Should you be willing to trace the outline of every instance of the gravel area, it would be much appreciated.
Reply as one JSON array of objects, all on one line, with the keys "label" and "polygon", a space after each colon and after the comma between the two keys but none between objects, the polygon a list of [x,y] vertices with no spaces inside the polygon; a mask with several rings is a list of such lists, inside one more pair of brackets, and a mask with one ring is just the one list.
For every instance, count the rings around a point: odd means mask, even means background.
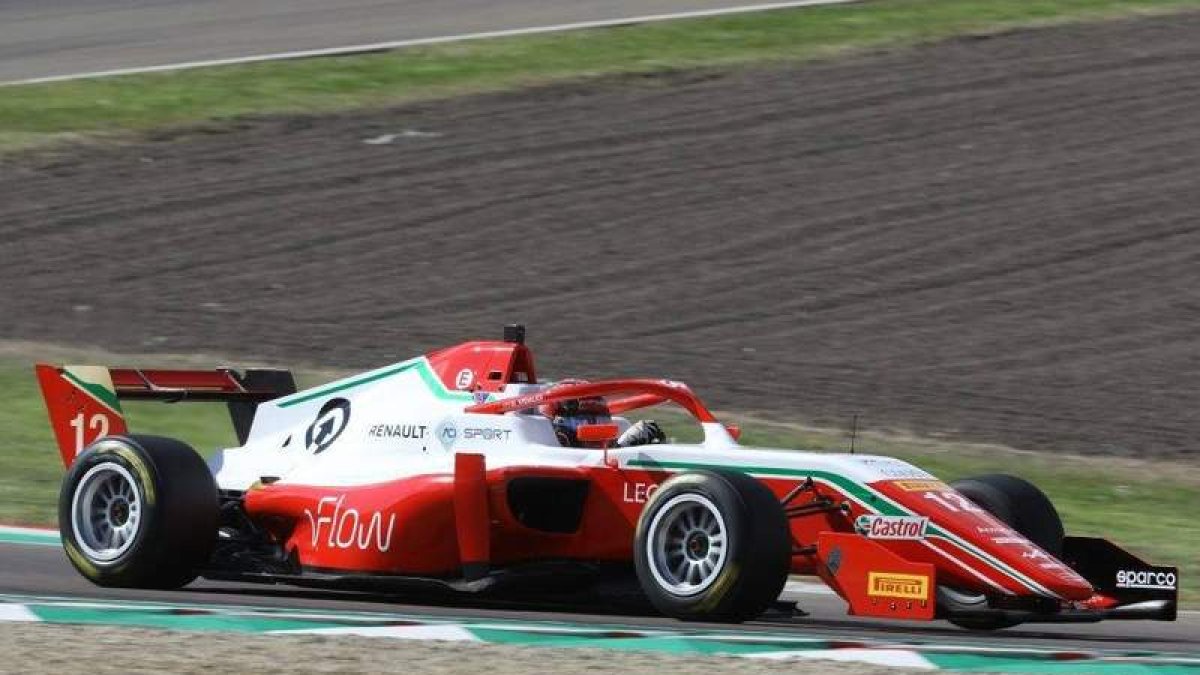
[{"label": "gravel area", "polygon": [[533,673],[577,674],[586,673],[653,673],[657,675],[749,675],[803,672],[816,675],[882,675],[915,670],[825,661],[793,662],[711,656],[677,656],[592,649],[558,649],[366,638],[299,635],[249,635],[232,633],[182,632],[110,627],[25,624],[0,624],[0,652],[6,656],[0,664],[1,673],[99,674],[104,673],[174,673],[180,675],[223,673],[253,673],[260,675],[307,673],[388,673],[522,675]]}]

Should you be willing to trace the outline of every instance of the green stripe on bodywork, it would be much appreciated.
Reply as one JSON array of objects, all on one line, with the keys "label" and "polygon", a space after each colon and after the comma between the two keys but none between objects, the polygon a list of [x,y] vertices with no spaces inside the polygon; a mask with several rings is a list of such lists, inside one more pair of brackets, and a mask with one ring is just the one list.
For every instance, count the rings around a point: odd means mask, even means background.
[{"label": "green stripe on bodywork", "polygon": [[297,405],[336,393],[368,384],[402,373],[416,366],[415,362],[409,362],[399,364],[393,368],[378,372],[374,374],[329,385],[295,395],[281,400],[277,403],[279,407],[284,408]]},{"label": "green stripe on bodywork", "polygon": [[70,370],[64,368],[61,372],[64,377],[78,388],[82,390],[96,400],[116,413],[121,415],[121,407],[117,396],[114,390],[102,384],[87,382],[74,375]]},{"label": "green stripe on bodywork", "polygon": [[452,391],[446,389],[444,385],[428,365],[428,361],[423,358],[418,362],[418,372],[425,383],[432,393],[436,396],[445,400],[460,401],[466,402],[474,400],[472,395],[466,392]]},{"label": "green stripe on bodywork", "polygon": [[661,462],[653,460],[635,460],[628,461],[629,466],[651,469],[666,470],[733,470],[753,474],[807,478],[832,483],[865,505],[884,515],[913,515],[910,511],[904,509],[882,495],[862,485],[835,473],[824,471],[805,470],[739,465],[726,465],[686,462]]},{"label": "green stripe on bodywork", "polygon": [[54,531],[39,532],[35,531],[11,530],[0,528],[0,543],[7,544],[34,545],[57,546],[61,546],[61,540],[58,533]]},{"label": "green stripe on bodywork", "polygon": [[287,408],[337,393],[369,384],[406,372],[415,368],[428,388],[436,397],[446,400],[467,402],[474,400],[470,393],[448,391],[442,383],[432,371],[426,358],[421,358],[400,363],[393,367],[370,374],[334,383],[296,394],[278,401],[277,405],[282,408]]}]

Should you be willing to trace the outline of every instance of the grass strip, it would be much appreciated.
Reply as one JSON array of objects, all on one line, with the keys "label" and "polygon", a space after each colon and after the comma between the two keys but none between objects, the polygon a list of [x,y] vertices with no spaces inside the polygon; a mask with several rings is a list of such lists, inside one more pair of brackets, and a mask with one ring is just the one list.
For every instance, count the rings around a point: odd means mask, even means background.
[{"label": "grass strip", "polygon": [[10,149],[78,138],[77,134],[108,135],[266,114],[335,111],[615,74],[650,73],[702,67],[726,67],[770,61],[804,61],[855,51],[912,45],[961,35],[987,33],[1020,27],[1115,18],[1150,12],[1168,12],[1200,8],[1200,0],[877,0],[859,4],[786,10],[532,36],[475,41],[365,55],[281,61],[161,73],[0,88],[0,148]]}]

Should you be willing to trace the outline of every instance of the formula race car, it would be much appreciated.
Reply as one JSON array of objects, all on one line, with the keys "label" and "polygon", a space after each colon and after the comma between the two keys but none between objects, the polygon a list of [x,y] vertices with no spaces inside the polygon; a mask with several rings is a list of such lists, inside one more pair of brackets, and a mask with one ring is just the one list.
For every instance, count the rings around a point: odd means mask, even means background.
[{"label": "formula race car", "polygon": [[[470,342],[299,392],[288,370],[164,370],[38,364],[37,373],[67,472],[59,501],[60,532],[66,555],[81,574],[100,586],[176,588],[202,578],[364,589],[436,587],[475,593],[554,580],[624,577],[661,613],[678,619],[734,622],[754,619],[776,602],[789,574],[817,575],[847,602],[850,615],[915,620],[945,619],[970,629],[994,629],[1026,622],[1090,622],[1107,619],[1175,619],[1178,569],[1151,565],[1103,539],[1065,536],[1059,516],[1043,492],[1016,476],[988,475],[947,485],[919,468],[890,457],[742,447],[737,427],[724,426],[683,383],[657,379],[539,383],[522,326],[509,326],[503,340]],[[180,440],[128,433],[120,404],[123,399],[226,402],[241,446],[218,450],[207,462]],[[678,404],[701,425],[702,442],[670,443],[656,424],[625,419],[631,411],[664,403]]]}]

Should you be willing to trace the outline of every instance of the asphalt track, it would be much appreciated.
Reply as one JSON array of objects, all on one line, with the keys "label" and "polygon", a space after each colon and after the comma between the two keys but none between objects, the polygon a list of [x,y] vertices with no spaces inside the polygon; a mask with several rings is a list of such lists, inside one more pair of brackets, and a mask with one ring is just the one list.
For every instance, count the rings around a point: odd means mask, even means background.
[{"label": "asphalt track", "polygon": [[[597,613],[595,608],[571,607],[555,604],[480,602],[465,598],[427,599],[415,605],[412,598],[221,582],[200,581],[181,591],[167,592],[99,588],[88,583],[72,569],[59,548],[51,546],[0,544],[0,594],[9,594],[229,605],[251,605],[297,609],[318,609],[348,611],[382,611],[419,614],[443,618],[508,619],[539,621],[566,620],[578,623],[615,624],[640,628],[677,628],[681,625],[673,620],[647,614]],[[1082,625],[1044,625],[1020,627],[990,634],[972,634],[939,621],[926,625],[847,617],[841,600],[833,596],[805,594],[793,597],[810,616],[757,621],[741,625],[714,626],[723,630],[766,631],[794,630],[799,634],[821,637],[896,642],[921,641],[995,647],[1018,647],[1058,651],[1145,650],[1178,653],[1200,653],[1200,617],[1185,612],[1179,622],[1116,622]]]},{"label": "asphalt track", "polygon": [[534,0],[61,0],[7,0],[0,4],[0,82],[59,77],[71,75],[302,51],[569,24],[612,21],[627,18],[723,9],[763,4],[733,0],[571,0],[565,3]]}]

